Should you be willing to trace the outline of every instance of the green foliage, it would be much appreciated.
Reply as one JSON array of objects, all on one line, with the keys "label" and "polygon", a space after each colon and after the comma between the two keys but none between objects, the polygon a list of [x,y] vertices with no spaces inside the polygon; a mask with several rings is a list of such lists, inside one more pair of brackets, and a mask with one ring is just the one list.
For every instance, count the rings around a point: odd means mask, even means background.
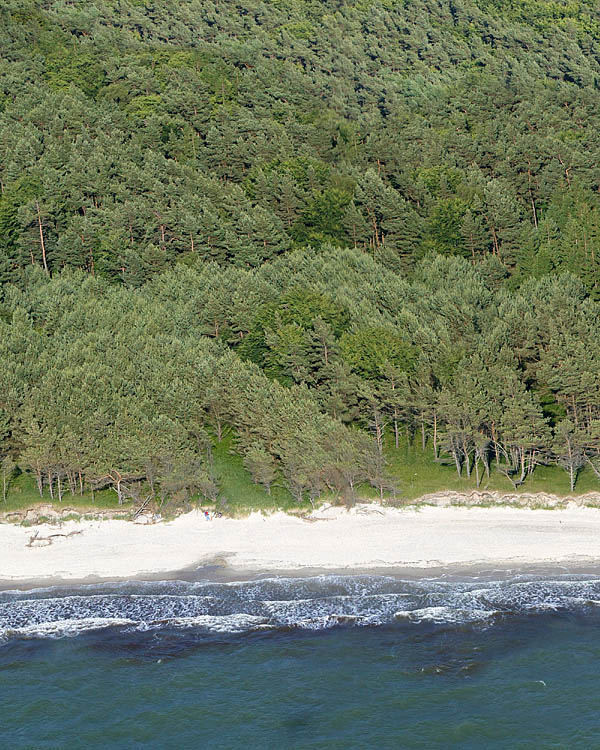
[{"label": "green foliage", "polygon": [[[248,12],[207,0],[182,5],[169,0],[156,12],[143,2],[71,4],[33,0],[25,6],[12,3],[4,10],[0,43],[0,173],[2,242],[9,247],[0,259],[2,278],[20,283],[25,266],[44,263],[39,246],[43,237],[50,274],[68,266],[100,274],[117,283],[139,286],[186,256],[254,268],[297,247],[350,246],[361,248],[391,270],[407,273],[429,252],[477,258],[494,253],[517,284],[527,277],[566,269],[580,276],[593,296],[599,297],[596,163],[600,155],[596,100],[600,19],[596,4],[518,0],[492,0],[448,5],[383,1],[336,4],[256,1]],[[35,184],[40,215],[13,198],[24,175]]]},{"label": "green foliage", "polygon": [[439,202],[430,213],[425,231],[424,245],[426,249],[442,254],[463,255],[467,254],[462,231],[463,224],[467,208],[462,201],[455,199],[446,199]]},{"label": "green foliage", "polygon": [[325,242],[340,241],[344,238],[344,229],[342,225],[342,219],[350,200],[350,195],[344,191],[335,188],[331,188],[315,195],[300,218],[291,229],[291,235],[296,242],[301,245],[309,244],[318,247]]},{"label": "green foliage", "polygon": [[[402,489],[401,498],[407,501],[417,499],[429,494],[446,491],[467,492],[478,489],[474,472],[469,478],[465,473],[458,476],[453,466],[435,462],[432,449],[422,451],[418,440],[414,442],[402,440],[398,451],[390,447],[386,453],[388,460],[388,470]],[[556,465],[544,465],[537,467],[535,472],[519,490],[528,493],[549,492],[564,497],[570,494],[568,474]],[[479,488],[480,490],[503,493],[513,493],[514,489],[508,480],[497,471],[492,471],[489,479],[484,479]],[[591,469],[583,469],[578,478],[576,487],[578,493],[595,492],[598,488],[598,481]]]},{"label": "green foliage", "polygon": [[354,372],[366,379],[375,381],[383,378],[388,367],[392,367],[403,372],[413,374],[416,363],[416,353],[413,348],[402,336],[392,328],[378,327],[363,328],[344,334],[340,343],[342,353],[344,358]]},{"label": "green foliage", "polygon": [[81,89],[87,96],[95,96],[105,83],[106,74],[101,59],[99,55],[86,53],[77,49],[60,48],[55,52],[45,56],[46,78],[51,89],[62,90],[74,85]]},{"label": "green foliage", "polygon": [[432,473],[447,483],[533,487],[541,475],[579,488],[600,473],[600,348],[600,206],[598,202],[600,13],[596,3],[539,0],[318,2],[255,0],[245,9],[215,0],[75,3],[14,0],[0,10],[0,449],[8,497],[33,480],[39,494],[56,499],[96,490],[122,504],[151,497],[158,505],[201,497],[212,504],[246,494],[256,507],[303,504],[324,492],[350,497],[361,484],[392,492],[389,467],[411,493],[414,483],[397,462],[402,441],[419,442]]},{"label": "green foliage", "polygon": [[253,326],[238,348],[238,352],[244,357],[264,367],[267,372],[274,376],[285,376],[283,358],[291,356],[301,348],[307,340],[304,333],[314,329],[317,320],[330,326],[334,336],[338,337],[348,328],[350,320],[347,310],[331,299],[329,295],[303,287],[292,287],[280,296],[278,300],[264,304],[256,313]]}]

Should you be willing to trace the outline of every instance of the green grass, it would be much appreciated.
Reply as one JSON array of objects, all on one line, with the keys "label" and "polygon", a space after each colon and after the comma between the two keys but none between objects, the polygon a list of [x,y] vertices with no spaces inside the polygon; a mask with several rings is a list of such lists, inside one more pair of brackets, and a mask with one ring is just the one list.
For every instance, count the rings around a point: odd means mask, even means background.
[{"label": "green grass", "polygon": [[[401,497],[408,500],[412,500],[424,495],[445,490],[463,492],[477,489],[474,471],[469,479],[464,469],[460,478],[453,465],[444,465],[434,462],[432,449],[429,445],[423,452],[420,445],[403,442],[397,451],[394,447],[387,448],[386,457],[388,462],[387,469],[398,483]],[[582,494],[593,491],[600,491],[600,483],[590,469],[586,467],[580,472],[574,492],[570,492],[568,473],[556,465],[537,466],[535,470],[516,491],[520,493],[530,493],[545,492],[561,496],[572,494]],[[509,493],[515,492],[514,488],[508,479],[495,470],[493,466],[489,480],[484,475],[479,489]]]},{"label": "green grass", "polygon": [[244,467],[241,456],[232,453],[233,439],[229,436],[213,447],[214,468],[219,480],[221,500],[225,499],[227,503],[225,510],[228,515],[239,515],[255,510],[270,512],[281,509],[287,511],[311,509],[309,502],[297,503],[281,482],[277,482],[272,486],[270,496],[261,485],[254,484],[249,474]]},{"label": "green grass", "polygon": [[32,475],[25,473],[21,473],[13,479],[5,502],[0,498],[0,513],[5,512],[24,510],[40,504],[52,503],[57,509],[71,507],[84,510],[119,509],[118,500],[116,494],[109,490],[103,490],[95,493],[93,498],[91,492],[86,492],[82,495],[77,494],[73,496],[68,492],[64,493],[62,503],[59,503],[58,499],[51,500],[47,487],[44,491],[44,497],[40,497],[35,481]]},{"label": "green grass", "polygon": [[[399,489],[398,498],[409,502],[427,494],[444,491],[468,492],[477,489],[474,472],[468,479],[465,470],[459,478],[454,467],[434,462],[431,445],[423,452],[419,443],[411,444],[404,440],[397,451],[392,445],[386,447],[387,470],[396,481]],[[310,509],[309,503],[297,504],[281,484],[273,486],[271,496],[260,486],[255,485],[244,468],[241,457],[231,453],[232,441],[229,436],[214,448],[215,469],[220,478],[221,494],[228,499],[227,512],[237,516],[252,510],[273,511],[279,509],[287,510]],[[537,466],[534,473],[517,489],[516,493],[533,493],[544,492],[562,496],[600,491],[600,484],[591,470],[586,467],[579,475],[574,493],[570,493],[568,473],[557,466]],[[504,493],[515,493],[514,488],[508,479],[492,468],[490,479],[483,477],[479,489]],[[378,491],[367,484],[358,489],[363,498],[378,499]],[[321,500],[336,501],[334,497],[327,493]]]},{"label": "green grass", "polygon": [[[297,503],[281,483],[275,483],[269,495],[263,487],[253,483],[250,476],[243,466],[242,457],[231,453],[233,439],[229,436],[215,446],[213,450],[214,468],[218,478],[221,491],[216,507],[222,507],[227,515],[242,515],[255,510],[270,512],[278,510],[299,511],[310,509],[310,503]],[[47,487],[41,499],[34,478],[30,474],[21,473],[12,480],[5,503],[0,499],[0,513],[25,510],[43,504],[51,504],[58,509],[73,508],[80,512],[90,512],[132,507],[131,500],[119,507],[116,493],[107,489],[95,493],[87,492],[73,496],[66,491],[60,504],[57,498],[51,499]],[[193,497],[192,504],[207,507],[213,505],[200,497]],[[166,514],[181,512],[175,508],[167,506],[165,510]]]},{"label": "green grass", "polygon": [[[310,502],[297,503],[279,480],[274,484],[270,496],[262,486],[254,484],[243,465],[242,458],[232,452],[233,439],[229,436],[213,447],[214,469],[219,481],[220,496],[215,507],[222,508],[226,515],[239,516],[252,511],[272,512],[277,510],[300,512],[311,510]],[[431,446],[422,451],[419,443],[411,444],[404,441],[398,450],[391,445],[386,448],[387,470],[396,481],[399,489],[398,498],[408,502],[427,494],[448,490],[466,492],[477,489],[474,473],[469,480],[464,472],[459,478],[454,467],[434,462]],[[32,475],[21,473],[12,481],[6,502],[0,501],[0,513],[23,510],[39,505],[51,503],[58,509],[73,508],[79,513],[133,507],[131,502],[119,507],[116,494],[108,490],[80,495],[64,494],[62,505],[56,498],[52,501],[46,488],[43,499],[39,495]],[[570,495],[568,473],[556,466],[538,466],[533,474],[516,491],[520,493],[548,492],[559,496]],[[490,480],[484,477],[479,489],[513,494],[514,489],[506,478],[492,469]],[[593,491],[600,491],[600,483],[590,469],[586,468],[579,475],[574,494],[578,495]],[[378,499],[378,491],[366,485],[358,489],[362,498]],[[213,506],[205,500],[197,497],[192,499],[192,505]],[[339,499],[328,493],[320,499],[334,502]],[[171,513],[181,512],[173,507]]]}]

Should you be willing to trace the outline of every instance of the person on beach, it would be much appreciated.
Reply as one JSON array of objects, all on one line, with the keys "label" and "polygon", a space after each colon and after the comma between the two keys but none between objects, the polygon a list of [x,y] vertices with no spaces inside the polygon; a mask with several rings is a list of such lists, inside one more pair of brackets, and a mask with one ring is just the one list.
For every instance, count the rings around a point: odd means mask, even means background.
[{"label": "person on beach", "polygon": [[204,513],[205,518],[208,522],[209,521],[211,520],[210,515],[208,510],[205,510]]}]

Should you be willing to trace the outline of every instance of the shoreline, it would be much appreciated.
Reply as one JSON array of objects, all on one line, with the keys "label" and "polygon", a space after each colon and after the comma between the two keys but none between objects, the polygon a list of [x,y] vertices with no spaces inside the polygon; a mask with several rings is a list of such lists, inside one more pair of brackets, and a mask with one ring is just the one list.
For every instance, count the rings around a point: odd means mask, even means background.
[{"label": "shoreline", "polygon": [[563,568],[562,573],[600,569],[600,508],[574,507],[558,510],[538,510],[508,507],[409,506],[401,509],[362,503],[349,511],[328,505],[303,518],[279,512],[266,517],[256,512],[243,519],[220,518],[207,522],[198,510],[164,523],[139,524],[117,520],[84,520],[28,527],[0,524],[0,589],[26,588],[139,580],[193,580],[210,576],[225,581],[267,575],[313,575],[321,573],[383,573],[420,577],[491,571],[498,572]]},{"label": "shoreline", "polygon": [[510,580],[517,576],[547,578],[558,576],[595,576],[600,578],[600,559],[552,560],[528,563],[511,561],[498,562],[484,561],[438,567],[385,567],[375,568],[349,567],[340,569],[303,567],[299,568],[262,570],[221,565],[207,565],[191,569],[164,571],[128,576],[113,576],[105,577],[92,575],[82,578],[65,578],[49,576],[44,578],[0,580],[0,594],[7,592],[38,592],[50,589],[80,589],[85,587],[118,586],[122,584],[156,584],[174,582],[194,583],[199,582],[232,584],[278,578],[291,579],[300,579],[324,576],[377,576],[415,582],[427,580],[444,581],[450,583],[461,582]]}]

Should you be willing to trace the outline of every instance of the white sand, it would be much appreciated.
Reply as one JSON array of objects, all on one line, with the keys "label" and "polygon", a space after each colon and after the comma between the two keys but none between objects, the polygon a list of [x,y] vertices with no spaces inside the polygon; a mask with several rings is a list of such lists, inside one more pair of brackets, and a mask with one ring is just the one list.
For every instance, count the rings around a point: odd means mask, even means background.
[{"label": "white sand", "polygon": [[[123,521],[71,521],[60,526],[23,527],[0,525],[0,579],[25,582],[48,577],[77,580],[92,576],[117,579],[177,570],[219,559],[236,569],[263,570],[297,569],[304,567],[330,569],[400,567],[431,567],[477,563],[600,562],[600,510],[585,508],[549,511],[502,508],[457,508],[385,509],[373,505],[357,507],[350,512],[335,507],[314,513],[311,522],[280,513],[266,518],[257,513],[244,520],[218,519],[207,521],[196,511],[168,523],[141,525]],[[69,537],[55,537],[49,546],[26,546],[36,530],[40,537],[82,531]]]}]

